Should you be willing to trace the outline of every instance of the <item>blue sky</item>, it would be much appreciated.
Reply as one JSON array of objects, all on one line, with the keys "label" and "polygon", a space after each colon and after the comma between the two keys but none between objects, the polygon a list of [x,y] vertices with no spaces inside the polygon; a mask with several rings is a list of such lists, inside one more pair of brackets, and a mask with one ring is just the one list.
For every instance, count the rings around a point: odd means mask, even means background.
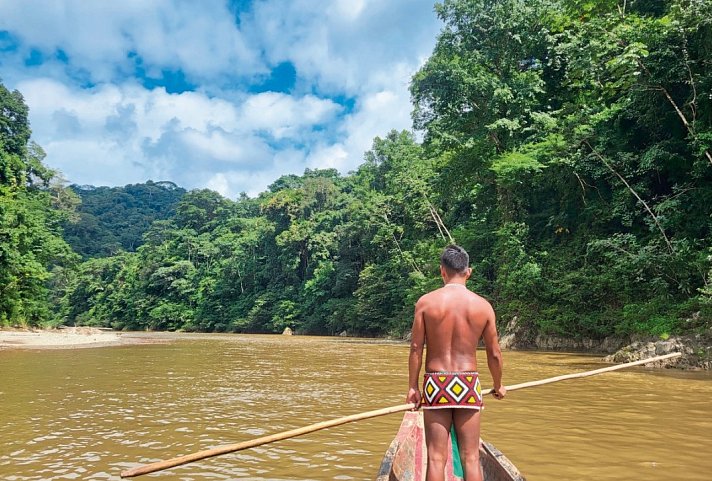
[{"label": "blue sky", "polygon": [[47,151],[46,164],[61,171],[71,184],[118,185],[155,180],[171,180],[187,188],[211,188],[231,198],[244,191],[254,196],[283,174],[302,173],[305,168],[337,168],[344,174],[360,164],[374,137],[392,129],[411,129],[408,85],[412,75],[431,53],[440,27],[430,0],[269,0],[253,1],[125,0],[118,2],[77,0],[0,2],[0,77],[7,88],[20,90],[29,104],[33,139]]}]

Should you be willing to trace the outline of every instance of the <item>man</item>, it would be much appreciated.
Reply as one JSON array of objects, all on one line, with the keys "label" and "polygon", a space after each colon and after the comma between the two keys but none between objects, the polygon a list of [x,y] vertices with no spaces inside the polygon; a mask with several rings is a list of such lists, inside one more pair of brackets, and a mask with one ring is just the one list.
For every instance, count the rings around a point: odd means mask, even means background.
[{"label": "man", "polygon": [[[483,406],[480,385],[477,372],[476,349],[481,338],[485,342],[489,369],[494,383],[494,396],[498,399],[504,398],[506,390],[501,381],[503,364],[496,331],[494,310],[486,300],[466,288],[466,281],[471,274],[468,253],[460,246],[450,245],[442,252],[440,270],[445,286],[421,297],[416,303],[409,360],[409,389],[406,402],[423,408],[428,463],[426,481],[444,480],[450,430],[454,423],[466,481],[482,481],[479,459],[480,425],[480,411]],[[424,345],[427,341],[427,350],[422,399],[418,384]]]}]

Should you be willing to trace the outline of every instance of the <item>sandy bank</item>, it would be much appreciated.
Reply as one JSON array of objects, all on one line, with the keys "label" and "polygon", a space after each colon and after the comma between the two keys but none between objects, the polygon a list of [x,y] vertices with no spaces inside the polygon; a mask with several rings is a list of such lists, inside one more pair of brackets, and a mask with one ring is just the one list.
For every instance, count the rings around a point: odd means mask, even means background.
[{"label": "sandy bank", "polygon": [[120,345],[167,342],[166,339],[153,338],[142,333],[124,333],[88,327],[72,327],[60,329],[42,330],[18,329],[6,329],[0,330],[0,350],[7,349],[63,349],[101,347]]}]

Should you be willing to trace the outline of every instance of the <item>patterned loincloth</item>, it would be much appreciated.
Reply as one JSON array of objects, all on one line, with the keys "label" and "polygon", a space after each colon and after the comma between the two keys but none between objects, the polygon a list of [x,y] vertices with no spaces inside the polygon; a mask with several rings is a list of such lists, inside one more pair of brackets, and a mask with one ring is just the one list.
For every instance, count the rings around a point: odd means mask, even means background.
[{"label": "patterned loincloth", "polygon": [[423,398],[421,406],[424,409],[457,408],[484,409],[480,384],[477,372],[426,372],[424,376],[423,389]]}]

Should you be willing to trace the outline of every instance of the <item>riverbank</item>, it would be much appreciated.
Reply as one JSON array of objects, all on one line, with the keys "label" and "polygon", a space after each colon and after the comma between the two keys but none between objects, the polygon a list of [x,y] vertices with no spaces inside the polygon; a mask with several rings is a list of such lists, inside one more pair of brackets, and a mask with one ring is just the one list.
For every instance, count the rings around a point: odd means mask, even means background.
[{"label": "riverbank", "polygon": [[7,349],[67,349],[84,348],[105,347],[121,345],[128,345],[169,342],[167,339],[162,339],[159,332],[156,336],[143,333],[126,333],[90,327],[69,327],[58,329],[0,329],[0,350]]},{"label": "riverbank", "polygon": [[[617,363],[629,362],[679,351],[684,355],[680,358],[657,363],[654,367],[667,367],[686,370],[712,370],[712,333],[673,337],[664,340],[651,338],[611,337],[599,340],[591,339],[580,339],[540,335],[531,336],[526,330],[518,329],[515,323],[510,323],[499,341],[504,350],[532,350],[556,352],[583,352],[591,354],[600,354],[606,362]],[[0,350],[15,349],[71,349],[105,347],[126,345],[168,343],[175,339],[174,333],[162,332],[122,332],[90,327],[68,327],[59,329],[0,329]],[[351,339],[345,342],[388,343],[402,343],[402,339]]]},{"label": "riverbank", "polygon": [[680,358],[652,364],[651,367],[666,367],[687,370],[712,370],[712,330],[701,333],[661,338],[650,336],[611,336],[601,339],[566,337],[537,333],[527,326],[522,324],[515,318],[508,324],[500,338],[500,345],[506,350],[532,350],[562,352],[580,352],[603,355],[606,362],[619,363],[629,362],[676,352],[683,353]]}]

